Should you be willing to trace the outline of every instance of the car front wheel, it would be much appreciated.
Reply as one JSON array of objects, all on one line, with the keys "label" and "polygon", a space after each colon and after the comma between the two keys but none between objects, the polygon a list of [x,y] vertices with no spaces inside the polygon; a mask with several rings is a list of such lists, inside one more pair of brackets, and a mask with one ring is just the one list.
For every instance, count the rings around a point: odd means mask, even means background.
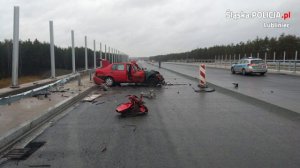
[{"label": "car front wheel", "polygon": [[154,87],[158,85],[159,81],[157,78],[158,77],[153,76],[149,78],[147,83],[148,83],[149,86],[153,86]]},{"label": "car front wheel", "polygon": [[105,84],[110,87],[114,85],[114,82],[113,78],[109,77],[108,76],[105,80]]},{"label": "car front wheel", "polygon": [[231,73],[234,74],[236,73],[233,67],[231,69]]}]

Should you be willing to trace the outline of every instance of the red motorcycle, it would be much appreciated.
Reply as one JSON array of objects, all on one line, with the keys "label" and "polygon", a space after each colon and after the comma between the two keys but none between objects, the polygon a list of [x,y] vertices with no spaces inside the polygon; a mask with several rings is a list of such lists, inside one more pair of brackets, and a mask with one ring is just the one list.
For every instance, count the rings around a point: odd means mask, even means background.
[{"label": "red motorcycle", "polygon": [[116,112],[120,113],[122,116],[133,115],[146,114],[148,113],[148,109],[144,104],[143,100],[143,96],[142,93],[139,99],[136,95],[126,95],[128,96],[130,101],[125,103],[120,104],[116,109]]}]

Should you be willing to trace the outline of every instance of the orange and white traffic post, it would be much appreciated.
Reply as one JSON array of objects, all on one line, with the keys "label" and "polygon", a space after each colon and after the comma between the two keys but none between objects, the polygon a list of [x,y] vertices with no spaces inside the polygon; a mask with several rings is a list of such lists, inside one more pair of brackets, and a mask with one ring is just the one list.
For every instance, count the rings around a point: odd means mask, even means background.
[{"label": "orange and white traffic post", "polygon": [[206,88],[206,68],[205,64],[200,64],[199,69],[200,80],[199,81],[199,87],[202,88]]}]

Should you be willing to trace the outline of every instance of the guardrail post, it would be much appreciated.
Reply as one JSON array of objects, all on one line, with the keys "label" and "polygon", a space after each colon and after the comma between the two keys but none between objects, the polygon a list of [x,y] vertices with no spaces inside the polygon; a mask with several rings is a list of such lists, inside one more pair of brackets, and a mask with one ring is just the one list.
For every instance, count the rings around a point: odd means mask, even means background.
[{"label": "guardrail post", "polygon": [[283,63],[285,63],[286,53],[286,51],[284,51],[283,56]]},{"label": "guardrail post", "polygon": [[11,88],[17,88],[19,87],[18,82],[18,75],[19,57],[19,8],[20,7],[16,6],[14,8],[14,16],[13,33],[13,46],[12,63],[12,83]]},{"label": "guardrail post", "polygon": [[77,78],[78,82],[78,86],[81,86],[82,85],[81,80],[81,74],[79,72]]},{"label": "guardrail post", "polygon": [[240,52],[239,54],[239,61],[240,59]]},{"label": "guardrail post", "polygon": [[273,57],[273,62],[276,62],[276,52],[274,50]]},{"label": "guardrail post", "polygon": [[94,59],[94,69],[96,69],[96,41],[95,40],[93,41],[94,53],[93,52]]},{"label": "guardrail post", "polygon": [[295,51],[295,56],[294,67],[294,71],[296,74],[297,68],[297,57],[298,51]]},{"label": "guardrail post", "polygon": [[260,58],[259,53],[258,51],[257,56],[257,58]]},{"label": "guardrail post", "polygon": [[55,78],[55,58],[54,43],[54,36],[53,25],[53,21],[49,21],[50,35],[50,49],[51,65],[51,78]]},{"label": "guardrail post", "polygon": [[289,64],[288,71],[291,71],[291,60],[289,60]]},{"label": "guardrail post", "polygon": [[87,45],[87,36],[85,36],[85,70],[88,70],[88,58]]},{"label": "guardrail post", "polygon": [[71,30],[71,34],[72,48],[72,72],[75,73],[76,72],[75,61],[75,51],[74,36],[74,32],[75,31]]}]

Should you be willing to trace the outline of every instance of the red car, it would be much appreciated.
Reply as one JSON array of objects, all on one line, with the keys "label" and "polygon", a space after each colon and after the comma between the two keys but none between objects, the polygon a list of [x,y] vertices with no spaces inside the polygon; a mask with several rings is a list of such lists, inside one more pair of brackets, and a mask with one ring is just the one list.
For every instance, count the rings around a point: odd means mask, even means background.
[{"label": "red car", "polygon": [[108,86],[111,86],[122,83],[143,83],[148,85],[155,86],[162,84],[164,84],[164,79],[162,75],[157,71],[148,71],[141,68],[135,63],[137,62],[125,62],[109,64],[108,61],[104,60],[102,62],[102,67],[97,69],[94,75],[93,79],[96,84],[100,84],[104,83]]}]

